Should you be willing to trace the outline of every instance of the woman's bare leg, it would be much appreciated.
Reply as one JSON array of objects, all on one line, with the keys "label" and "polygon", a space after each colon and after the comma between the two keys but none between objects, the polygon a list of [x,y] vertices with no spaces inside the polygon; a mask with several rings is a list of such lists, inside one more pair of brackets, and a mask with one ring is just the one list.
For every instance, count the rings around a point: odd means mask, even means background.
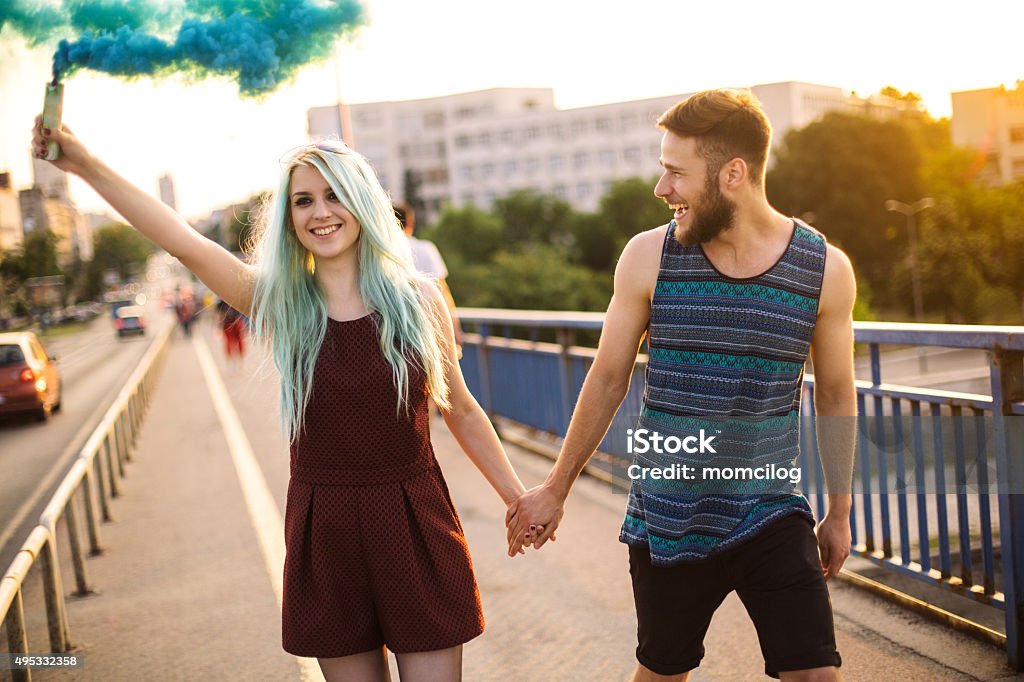
[{"label": "woman's bare leg", "polygon": [[379,649],[343,657],[331,658],[317,658],[318,662],[327,682],[390,682],[390,676],[386,656],[386,651],[383,647]]},{"label": "woman's bare leg", "polygon": [[402,682],[460,682],[462,678],[462,645],[442,650],[401,654],[396,654],[400,677]]}]

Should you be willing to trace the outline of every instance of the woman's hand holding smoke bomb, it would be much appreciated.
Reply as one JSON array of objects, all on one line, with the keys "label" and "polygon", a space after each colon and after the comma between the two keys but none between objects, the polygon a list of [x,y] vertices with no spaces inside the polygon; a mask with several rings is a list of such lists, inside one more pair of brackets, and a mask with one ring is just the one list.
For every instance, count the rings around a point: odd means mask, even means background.
[{"label": "woman's hand holding smoke bomb", "polygon": [[62,171],[79,175],[91,165],[91,157],[88,151],[65,125],[60,129],[42,128],[42,116],[37,116],[33,130],[33,155],[37,158],[43,159],[46,157],[47,141],[57,141],[62,151],[58,159],[50,162]]}]

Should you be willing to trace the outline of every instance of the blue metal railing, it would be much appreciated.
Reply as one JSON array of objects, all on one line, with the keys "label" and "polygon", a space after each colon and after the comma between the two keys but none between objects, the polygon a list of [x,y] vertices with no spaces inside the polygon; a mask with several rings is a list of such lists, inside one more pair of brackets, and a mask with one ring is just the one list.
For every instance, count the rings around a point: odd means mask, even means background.
[{"label": "blue metal railing", "polygon": [[[877,323],[854,323],[856,343],[867,345],[871,379],[857,381],[859,437],[851,519],[854,553],[890,570],[952,591],[1005,611],[1007,655],[1014,669],[1024,668],[1024,417],[1024,327],[998,327]],[[600,331],[604,314],[536,311],[460,309],[460,319],[477,333],[467,333],[462,366],[468,384],[488,412],[557,436],[564,436],[575,402],[596,350],[575,345],[576,333]],[[991,394],[967,393],[883,383],[882,346],[906,346],[985,351]],[[626,416],[640,414],[646,356],[639,354],[627,398],[599,450],[624,457],[625,429],[635,426]],[[801,467],[810,474],[800,484],[819,517],[825,510],[825,492],[812,421],[801,432]],[[813,417],[814,376],[806,375],[803,411]]]}]

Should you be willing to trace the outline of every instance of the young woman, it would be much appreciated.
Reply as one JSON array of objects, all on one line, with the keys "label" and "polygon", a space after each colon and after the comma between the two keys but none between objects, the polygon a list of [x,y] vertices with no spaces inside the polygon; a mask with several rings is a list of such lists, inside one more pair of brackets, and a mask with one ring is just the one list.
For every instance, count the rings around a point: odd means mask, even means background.
[{"label": "young woman", "polygon": [[170,208],[136,188],[90,154],[70,130],[44,130],[37,118],[33,139],[35,154],[42,157],[47,140],[57,141],[63,151],[55,166],[83,178],[137,229],[179,260],[223,300],[250,318],[255,335],[268,340],[281,378],[281,418],[290,438],[291,470],[285,518],[286,546],[283,611],[283,648],[294,655],[318,658],[327,680],[388,680],[385,646],[395,652],[402,679],[456,680],[461,677],[461,645],[481,633],[484,626],[478,591],[461,525],[431,448],[428,427],[428,399],[440,406],[449,429],[507,506],[525,491],[486,416],[466,387],[457,359],[451,318],[437,286],[417,274],[388,197],[364,158],[340,143],[324,142],[301,147],[284,159],[280,183],[258,229],[253,261],[247,265],[199,234]]}]

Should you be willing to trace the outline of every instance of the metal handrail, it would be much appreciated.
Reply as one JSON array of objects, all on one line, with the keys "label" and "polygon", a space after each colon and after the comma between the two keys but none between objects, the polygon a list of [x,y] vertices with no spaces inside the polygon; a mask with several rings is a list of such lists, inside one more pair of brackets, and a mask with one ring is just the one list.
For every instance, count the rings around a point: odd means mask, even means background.
[{"label": "metal handrail", "polygon": [[[65,519],[76,582],[76,595],[92,594],[79,527],[79,505],[84,508],[90,555],[103,553],[99,522],[112,520],[109,500],[120,495],[119,481],[124,477],[125,464],[131,460],[131,453],[160,368],[173,326],[169,326],[155,339],[83,446],[68,472],[47,504],[39,520],[0,581],[0,620],[6,624],[9,653],[28,653],[22,590],[25,579],[37,559],[41,560],[51,653],[63,653],[71,649],[58,554],[57,525],[61,518]],[[31,680],[30,670],[12,670],[16,681]],[[81,506],[76,502],[80,490],[82,494]]]}]

